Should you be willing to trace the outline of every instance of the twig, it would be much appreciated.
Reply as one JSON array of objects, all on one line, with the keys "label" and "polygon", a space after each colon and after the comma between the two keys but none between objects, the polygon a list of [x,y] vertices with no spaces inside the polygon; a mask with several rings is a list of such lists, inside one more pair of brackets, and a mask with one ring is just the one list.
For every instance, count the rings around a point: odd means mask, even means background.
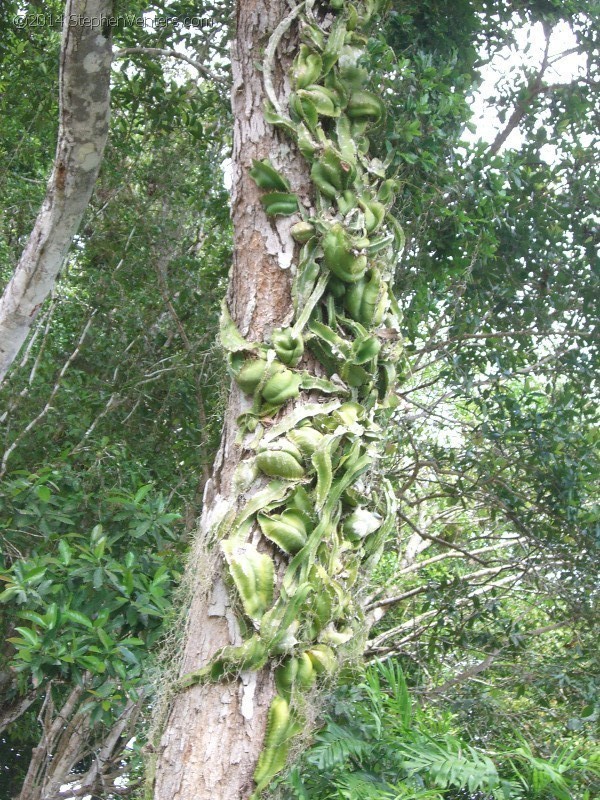
[{"label": "twig", "polygon": [[34,690],[7,707],[3,708],[0,714],[0,733],[6,729],[11,724],[22,716],[35,701],[38,697],[38,691]]},{"label": "twig", "polygon": [[550,33],[546,38],[545,50],[540,68],[534,80],[529,83],[526,90],[525,95],[522,100],[518,101],[504,129],[498,134],[489,148],[488,152],[492,155],[496,155],[514,129],[516,129],[522,120],[526,115],[528,110],[527,105],[542,89],[542,79],[547,68],[550,42]]},{"label": "twig", "polygon": [[33,428],[52,408],[51,404],[60,388],[61,382],[65,374],[72,363],[79,353],[97,311],[94,311],[91,315],[86,324],[75,348],[65,363],[60,371],[57,379],[49,397],[45,405],[38,415],[32,420],[28,424],[15,439],[5,452],[0,467],[0,479],[5,475],[8,461],[10,457],[16,448],[23,439]]},{"label": "twig", "polygon": [[175,50],[149,47],[130,47],[118,50],[113,53],[113,59],[119,59],[138,54],[143,55],[165,57],[177,59],[185,62],[194,67],[198,72],[214,82],[218,84],[225,85],[224,79],[215,75],[206,67],[201,63],[185,54]]},{"label": "twig", "polygon": [[[155,267],[160,291],[164,303],[175,324],[186,353],[193,358],[193,348],[182,322],[172,302],[167,283],[165,273],[170,259],[166,258],[163,263],[157,263]],[[202,432],[200,447],[200,452],[202,459],[202,470],[204,483],[208,482],[210,475],[208,459],[206,436],[208,425],[202,390],[201,372],[199,373],[194,370],[194,377],[196,400]]]},{"label": "twig", "polygon": [[[368,643],[367,653],[372,654],[378,652],[381,644],[400,633],[412,629],[416,629],[421,622],[436,616],[443,612],[444,608],[426,611],[401,624],[381,633]],[[475,589],[465,597],[456,601],[455,608],[464,606],[469,603],[471,599],[495,588],[500,588],[511,582],[515,582],[521,578],[524,573],[522,572],[517,575],[510,575],[493,582],[488,583]],[[415,634],[413,630],[409,638],[413,638]]]},{"label": "twig", "polygon": [[[379,600],[373,600],[366,605],[365,610],[370,611],[395,605],[403,601],[426,591],[430,587],[422,586],[407,591],[399,595],[385,597]],[[486,574],[498,574],[504,570],[514,568],[516,564],[508,563],[486,568],[460,576],[460,579],[467,581],[481,577]],[[442,558],[462,557],[461,553],[448,553],[441,556],[434,557],[423,562],[420,564],[431,563]],[[481,548],[479,552],[495,549],[493,546],[486,548]]]},{"label": "twig", "polygon": [[417,534],[423,538],[437,543],[443,546],[459,552],[464,556],[477,562],[486,567],[488,566],[485,562],[469,551],[432,534],[425,533],[399,510],[397,512],[398,516],[408,524]]},{"label": "twig", "polygon": [[[394,578],[419,570],[434,563],[451,558],[462,558],[466,555],[456,550],[430,557],[422,561],[410,565],[402,569],[395,574]],[[514,537],[514,538],[476,549],[470,552],[470,557],[486,552],[494,551],[501,548],[509,547],[526,541],[520,537]]]}]

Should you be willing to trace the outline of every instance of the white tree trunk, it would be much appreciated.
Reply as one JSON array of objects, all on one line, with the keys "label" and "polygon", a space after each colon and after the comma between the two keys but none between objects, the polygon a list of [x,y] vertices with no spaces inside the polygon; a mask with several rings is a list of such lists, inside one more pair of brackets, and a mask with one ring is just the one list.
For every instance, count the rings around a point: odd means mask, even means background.
[{"label": "white tree trunk", "polygon": [[42,305],[52,289],[89,202],[100,167],[109,129],[111,44],[110,27],[103,27],[102,22],[112,14],[113,0],[68,0],[65,9],[65,22],[61,48],[59,101],[60,105],[59,135],[55,162],[48,184],[46,196],[25,249],[0,301],[0,384],[16,357]]},{"label": "white tree trunk", "polygon": [[[270,34],[290,11],[285,0],[237,0],[237,38],[233,48],[234,175],[232,212],[235,235],[235,252],[227,302],[231,314],[243,336],[255,342],[265,339],[273,328],[290,321],[292,313],[290,265],[295,248],[289,232],[290,218],[267,219],[259,201],[259,191],[248,174],[253,159],[270,158],[276,167],[285,167],[285,173],[302,199],[308,202],[309,177],[306,162],[274,128],[264,122],[263,111],[265,97],[261,72],[256,68]],[[252,777],[263,742],[267,711],[275,692],[272,674],[269,668],[242,674],[239,679],[226,683],[196,685],[175,696],[157,755],[154,800],[245,800],[253,791]],[[205,666],[219,648],[242,641],[222,577],[223,565],[220,561],[208,579],[199,575],[190,610],[181,675]],[[224,508],[243,499],[232,484],[233,473],[245,453],[236,442],[238,415],[248,409],[249,402],[234,383],[227,411],[221,446],[211,478],[207,485],[198,546],[201,550]],[[280,73],[276,78],[278,92],[284,97],[289,90]],[[293,52],[280,53],[284,65],[289,65]]]}]

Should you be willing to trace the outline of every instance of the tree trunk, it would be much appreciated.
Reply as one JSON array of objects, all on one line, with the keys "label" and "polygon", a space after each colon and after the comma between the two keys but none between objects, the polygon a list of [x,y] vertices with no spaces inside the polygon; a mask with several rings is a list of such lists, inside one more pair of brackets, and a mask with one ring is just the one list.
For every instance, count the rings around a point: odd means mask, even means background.
[{"label": "tree trunk", "polygon": [[100,167],[109,130],[111,44],[111,29],[102,23],[112,14],[113,0],[68,0],[65,9],[65,22],[61,50],[59,85],[60,122],[56,158],[44,201],[25,249],[0,301],[0,384],[18,354],[40,309],[52,289],[89,202]]},{"label": "tree trunk", "polygon": [[[265,97],[261,71],[257,68],[270,34],[290,11],[285,0],[239,0],[237,7],[237,38],[233,46],[233,109],[234,115],[233,184],[234,259],[227,301],[232,318],[243,336],[252,341],[263,341],[275,327],[289,323],[292,315],[290,266],[295,248],[289,232],[290,218],[267,218],[259,201],[259,190],[248,174],[253,159],[270,158],[275,167],[285,164],[285,173],[303,201],[308,203],[309,179],[306,162],[273,127],[265,123],[263,112]],[[252,793],[252,777],[263,743],[267,711],[275,692],[271,669],[243,672],[235,682],[198,684],[174,696],[155,766],[155,800],[243,800]],[[199,574],[191,603],[181,675],[206,665],[218,649],[230,644],[240,644],[241,637],[223,578],[223,563],[221,558],[203,579]],[[232,502],[239,505],[248,499],[233,484],[233,473],[245,454],[237,442],[236,418],[251,404],[234,383],[228,406],[221,445],[211,478],[206,487],[198,549],[201,553],[216,523]],[[286,71],[294,51],[294,42],[287,38],[278,52],[280,66]],[[284,97],[290,92],[281,70],[274,76],[278,94]]]}]

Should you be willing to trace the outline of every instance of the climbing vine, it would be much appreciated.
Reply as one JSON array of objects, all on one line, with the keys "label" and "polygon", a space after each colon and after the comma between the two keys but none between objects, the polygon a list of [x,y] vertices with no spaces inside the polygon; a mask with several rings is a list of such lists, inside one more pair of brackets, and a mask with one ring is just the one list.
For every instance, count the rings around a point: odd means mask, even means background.
[{"label": "climbing vine", "polygon": [[[180,678],[178,690],[202,681],[215,681],[273,664],[277,693],[269,709],[265,741],[254,777],[256,799],[285,764],[290,741],[298,730],[303,696],[321,676],[334,672],[343,646],[364,634],[356,579],[376,562],[395,523],[395,499],[390,483],[377,472],[381,435],[378,413],[393,406],[397,362],[401,356],[399,309],[390,288],[396,256],[403,246],[403,231],[390,212],[398,184],[386,175],[386,165],[369,154],[369,133],[382,123],[386,111],[382,99],[368,89],[368,73],[361,65],[369,25],[386,0],[329,1],[305,0],[276,28],[266,49],[263,73],[268,101],[265,120],[287,132],[309,163],[314,195],[314,213],[306,213],[286,178],[267,160],[254,162],[250,175],[262,191],[261,201],[267,215],[301,215],[290,231],[301,247],[293,285],[294,315],[291,326],[274,330],[267,342],[248,342],[237,330],[224,303],[221,336],[234,379],[253,404],[238,420],[240,443],[253,456],[238,467],[234,484],[241,494],[257,488],[241,511],[231,508],[215,531],[226,562],[232,589],[239,600],[243,644],[222,649],[205,668]],[[297,24],[301,43],[290,74],[292,90],[287,109],[282,107],[274,89],[273,70],[277,46],[290,27]],[[258,540],[257,530],[286,563],[282,574]],[[325,396],[320,403],[300,395],[302,390]],[[265,425],[275,414],[278,422]]]}]

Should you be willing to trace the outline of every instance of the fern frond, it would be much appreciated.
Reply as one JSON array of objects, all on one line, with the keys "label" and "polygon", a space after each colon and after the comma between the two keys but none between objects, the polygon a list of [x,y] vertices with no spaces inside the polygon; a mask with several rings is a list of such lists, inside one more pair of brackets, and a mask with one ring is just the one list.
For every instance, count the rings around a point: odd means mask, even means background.
[{"label": "fern frond", "polygon": [[308,761],[319,769],[329,771],[347,762],[351,758],[359,761],[369,752],[370,746],[363,738],[359,738],[351,729],[339,725],[330,721],[323,730],[317,735],[315,743],[312,748]]},{"label": "fern frond", "polygon": [[451,787],[458,788],[466,788],[472,793],[478,791],[493,793],[500,787],[500,780],[496,768],[491,759],[470,747],[463,747],[459,741],[452,736],[448,735],[437,741],[425,738],[408,743],[399,743],[398,748],[401,754],[403,767],[411,775],[418,774],[429,779],[434,785],[444,789]]}]

